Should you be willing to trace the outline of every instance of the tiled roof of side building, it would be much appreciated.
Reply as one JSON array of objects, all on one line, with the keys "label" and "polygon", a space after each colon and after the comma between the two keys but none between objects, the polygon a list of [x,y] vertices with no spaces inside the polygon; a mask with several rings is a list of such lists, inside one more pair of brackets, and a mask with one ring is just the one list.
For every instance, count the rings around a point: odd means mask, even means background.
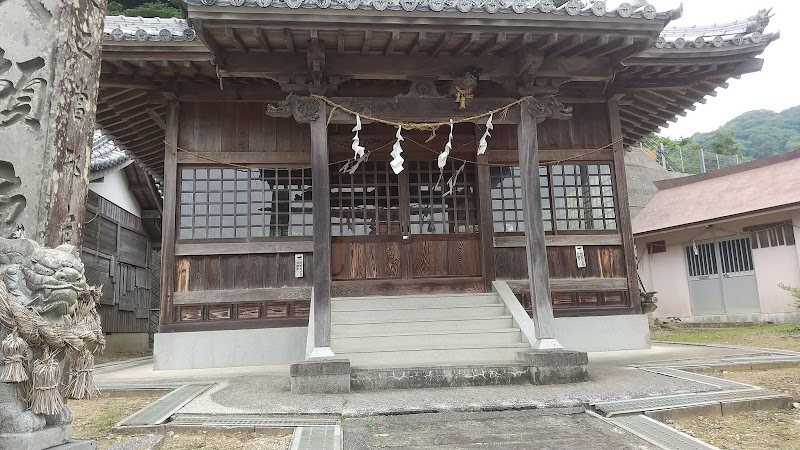
[{"label": "tiled roof of side building", "polygon": [[113,140],[110,139],[99,130],[94,130],[90,166],[91,172],[99,171],[109,169],[126,164],[130,161],[125,151],[118,147]]},{"label": "tiled roof of side building", "polygon": [[188,42],[195,41],[197,37],[195,32],[184,19],[170,18],[152,18],[117,16],[107,16],[104,26],[104,39],[113,41],[166,42],[176,41],[181,42]]},{"label": "tiled roof of side building", "polygon": [[771,10],[761,10],[755,15],[743,20],[706,26],[671,27],[664,30],[655,44],[656,49],[681,49],[718,48],[732,46],[741,46],[747,44],[758,44],[765,40],[773,40],[779,38],[780,32],[764,34],[766,28],[769,24],[771,16]]}]

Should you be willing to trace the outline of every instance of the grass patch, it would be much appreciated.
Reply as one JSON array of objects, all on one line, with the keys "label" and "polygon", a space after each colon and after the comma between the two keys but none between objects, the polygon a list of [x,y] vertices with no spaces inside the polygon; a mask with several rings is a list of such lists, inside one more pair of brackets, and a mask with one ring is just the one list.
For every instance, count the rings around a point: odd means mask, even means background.
[{"label": "grass patch", "polygon": [[108,433],[111,429],[121,418],[119,409],[113,405],[108,407],[104,408],[92,422],[89,427],[92,432],[97,435]]},{"label": "grass patch", "polygon": [[651,331],[651,339],[663,341],[731,345],[795,351],[800,351],[800,329],[796,323],[783,324],[761,325],[724,328],[687,328],[683,326],[679,326],[673,329]]}]

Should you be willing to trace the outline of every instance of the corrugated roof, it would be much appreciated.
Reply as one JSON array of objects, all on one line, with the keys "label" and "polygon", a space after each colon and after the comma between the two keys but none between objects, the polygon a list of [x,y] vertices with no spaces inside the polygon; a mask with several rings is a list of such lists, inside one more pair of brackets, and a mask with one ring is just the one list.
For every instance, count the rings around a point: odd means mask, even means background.
[{"label": "corrugated roof", "polygon": [[90,171],[93,172],[104,170],[123,165],[130,161],[125,151],[118,147],[115,142],[105,135],[99,130],[94,130],[90,167]]},{"label": "corrugated roof", "polygon": [[633,234],[642,234],[679,227],[702,224],[710,221],[793,205],[800,205],[800,150],[750,162],[704,174],[656,182],[659,191],[653,199],[633,221]]}]

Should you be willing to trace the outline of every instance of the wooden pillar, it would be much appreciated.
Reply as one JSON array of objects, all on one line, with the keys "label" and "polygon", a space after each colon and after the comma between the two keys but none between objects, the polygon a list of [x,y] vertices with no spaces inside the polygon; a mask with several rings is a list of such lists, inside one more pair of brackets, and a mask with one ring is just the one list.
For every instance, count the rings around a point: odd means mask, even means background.
[{"label": "wooden pillar", "polygon": [[532,318],[534,322],[536,341],[533,345],[535,349],[541,350],[562,348],[555,338],[555,329],[549,280],[549,275],[544,228],[541,213],[542,208],[539,190],[539,155],[536,122],[529,111],[529,102],[525,101],[520,106],[520,121],[517,129],[519,158],[521,173],[521,177],[529,283],[532,300]]},{"label": "wooden pillar", "polygon": [[179,102],[170,100],[167,106],[167,115],[165,135],[164,191],[164,198],[162,230],[161,263],[160,308],[159,326],[164,326],[173,324],[173,299],[175,288],[175,245],[178,185],[177,178],[177,151],[179,127]]},{"label": "wooden pillar", "polygon": [[617,205],[617,218],[619,231],[622,237],[623,250],[625,256],[626,274],[628,286],[629,299],[633,308],[641,313],[641,305],[639,297],[639,291],[638,278],[629,204],[627,184],[625,172],[624,150],[618,100],[610,100],[608,105],[610,129],[614,153],[614,171]]},{"label": "wooden pillar", "polygon": [[313,359],[334,357],[330,349],[331,335],[331,269],[330,236],[330,182],[327,125],[326,121],[327,113],[326,104],[320,102],[318,117],[310,121],[312,161],[312,194],[314,223],[313,228],[314,250],[313,266],[314,282],[313,296],[314,320],[314,349],[309,358]]},{"label": "wooden pillar", "polygon": [[[494,244],[493,240],[494,236],[491,197],[491,189],[490,168],[488,165],[488,153],[477,156],[476,175],[477,179],[479,218],[478,216],[480,237],[482,273],[487,291],[495,277],[495,261]],[[476,147],[483,133],[475,125]]]}]

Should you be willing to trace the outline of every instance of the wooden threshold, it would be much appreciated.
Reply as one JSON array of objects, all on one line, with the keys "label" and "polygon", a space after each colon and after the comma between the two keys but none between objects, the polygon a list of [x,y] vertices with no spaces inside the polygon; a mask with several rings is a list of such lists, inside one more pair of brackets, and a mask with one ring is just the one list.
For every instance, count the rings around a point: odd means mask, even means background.
[{"label": "wooden threshold", "polygon": [[483,277],[451,277],[447,278],[433,278],[378,280],[341,280],[332,282],[332,297],[339,297],[384,295],[410,295],[424,293],[443,293],[447,292],[458,293],[474,293],[486,291]]},{"label": "wooden threshold", "polygon": [[313,240],[309,237],[295,239],[276,241],[253,242],[243,243],[239,242],[235,243],[184,243],[175,245],[175,256],[182,256],[234,255],[241,254],[287,253],[313,253]]},{"label": "wooden threshold", "polygon": [[273,328],[300,327],[304,327],[308,326],[308,317],[299,317],[297,318],[267,319],[235,319],[211,321],[202,321],[184,322],[159,326],[158,333],[186,332],[205,331],[235,330],[250,329]]},{"label": "wooden threshold", "polygon": [[[545,236],[545,242],[547,247],[557,247],[583,245],[588,246],[622,246],[622,237],[618,234],[595,234],[593,235],[549,235]],[[526,236],[509,236],[495,235],[494,240],[494,248],[517,248],[526,246]]]},{"label": "wooden threshold", "polygon": [[211,304],[228,304],[250,302],[277,301],[299,301],[311,299],[311,287],[287,287],[285,288],[236,289],[175,292],[173,298],[173,305],[177,306]]}]

